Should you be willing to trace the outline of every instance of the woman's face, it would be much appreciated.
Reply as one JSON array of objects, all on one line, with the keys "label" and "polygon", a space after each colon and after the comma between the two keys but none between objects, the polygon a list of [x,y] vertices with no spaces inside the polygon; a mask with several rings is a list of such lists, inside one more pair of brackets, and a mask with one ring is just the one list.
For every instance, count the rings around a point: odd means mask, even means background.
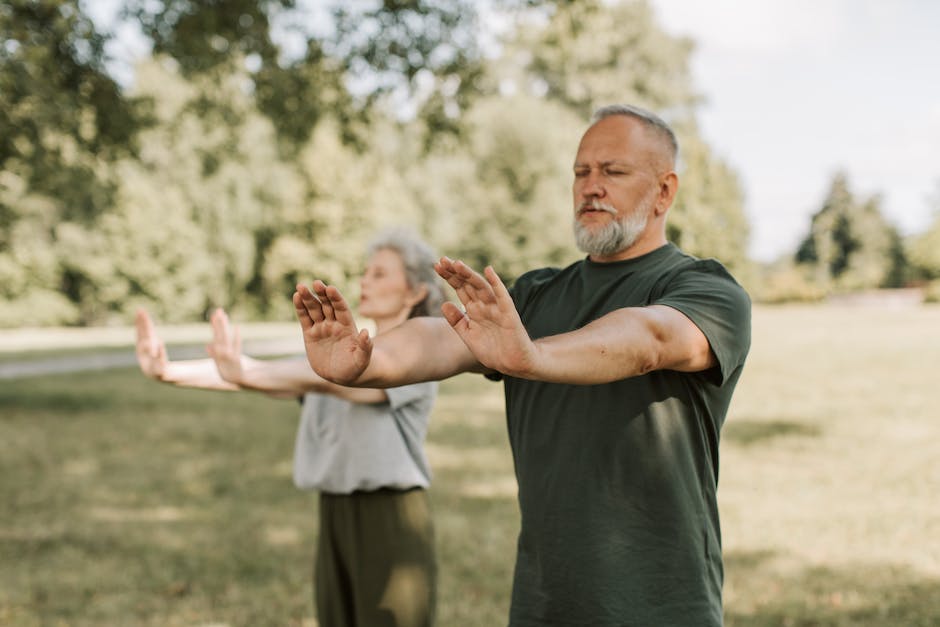
[{"label": "woman's face", "polygon": [[389,249],[379,249],[371,257],[360,281],[361,292],[360,297],[359,313],[378,322],[396,319],[405,320],[415,305],[421,300],[422,290],[408,287],[403,261],[396,251]]}]

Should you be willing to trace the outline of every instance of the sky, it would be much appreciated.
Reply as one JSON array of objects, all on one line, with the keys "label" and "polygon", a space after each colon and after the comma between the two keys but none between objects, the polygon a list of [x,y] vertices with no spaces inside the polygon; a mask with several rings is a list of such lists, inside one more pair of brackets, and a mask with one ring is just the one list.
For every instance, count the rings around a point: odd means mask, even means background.
[{"label": "sky", "polygon": [[[930,0],[648,0],[665,31],[690,38],[697,43],[691,59],[693,80],[704,101],[698,112],[703,134],[716,153],[738,173],[745,195],[745,209],[751,225],[750,255],[765,262],[793,252],[808,230],[812,215],[821,207],[834,173],[844,171],[857,198],[880,194],[884,215],[905,235],[924,231],[934,217],[933,205],[940,204],[940,1]],[[85,4],[99,23],[111,24],[118,0],[96,0]],[[111,52],[126,58],[147,53],[128,29]]]},{"label": "sky", "polygon": [[940,205],[940,2],[926,0],[650,0],[662,27],[672,34],[688,36],[697,44],[691,60],[694,80],[705,101],[698,114],[703,134],[714,150],[738,172],[745,194],[745,208],[751,224],[750,254],[763,262],[793,252],[808,230],[812,215],[821,208],[834,172],[846,171],[853,194],[863,198],[880,193],[884,216],[906,235],[925,230],[934,216],[930,198]]}]

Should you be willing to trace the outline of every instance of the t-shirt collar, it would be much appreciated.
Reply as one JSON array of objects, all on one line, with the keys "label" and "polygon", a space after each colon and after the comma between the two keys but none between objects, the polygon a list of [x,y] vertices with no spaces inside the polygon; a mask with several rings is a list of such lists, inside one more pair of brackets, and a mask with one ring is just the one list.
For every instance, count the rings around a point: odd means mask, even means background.
[{"label": "t-shirt collar", "polygon": [[677,248],[672,242],[667,242],[666,244],[641,256],[612,262],[600,262],[592,261],[587,255],[584,259],[585,265],[590,268],[600,270],[608,269],[621,271],[628,268],[633,269],[656,263],[663,257],[668,255]]}]

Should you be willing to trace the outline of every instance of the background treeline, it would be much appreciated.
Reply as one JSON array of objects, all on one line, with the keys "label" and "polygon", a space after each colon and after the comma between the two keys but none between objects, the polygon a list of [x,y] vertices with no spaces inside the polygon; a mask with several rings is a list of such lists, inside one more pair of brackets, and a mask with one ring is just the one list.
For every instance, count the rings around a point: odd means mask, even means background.
[{"label": "background treeline", "polygon": [[761,268],[747,259],[748,225],[736,173],[702,140],[696,122],[697,94],[689,73],[693,42],[663,33],[646,2],[605,3],[598,0],[409,0],[375,3],[298,3],[293,0],[233,0],[224,3],[181,0],[124,0],[120,24],[136,26],[153,53],[135,67],[130,85],[115,81],[106,51],[109,38],[78,0],[14,0],[0,4],[0,326],[126,323],[135,307],[147,305],[163,322],[201,319],[214,306],[225,306],[242,319],[289,319],[289,296],[297,282],[319,277],[348,289],[361,268],[364,244],[377,227],[410,224],[443,252],[479,267],[491,263],[509,280],[533,265],[566,264],[578,257],[570,232],[570,169],[576,143],[593,108],[613,102],[632,102],[663,113],[680,133],[682,186],[670,220],[670,238],[689,252],[725,261],[760,300],[815,299],[839,291],[906,285],[940,278],[940,219],[924,234],[905,240],[881,215],[879,198],[855,198],[845,177],[837,174],[798,251],[775,266]]}]

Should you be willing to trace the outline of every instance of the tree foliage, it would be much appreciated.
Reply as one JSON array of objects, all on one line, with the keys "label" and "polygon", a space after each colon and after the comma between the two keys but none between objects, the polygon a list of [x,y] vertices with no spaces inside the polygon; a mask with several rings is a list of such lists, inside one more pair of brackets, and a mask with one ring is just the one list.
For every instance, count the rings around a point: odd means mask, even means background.
[{"label": "tree foliage", "polygon": [[490,264],[509,280],[536,266],[565,264],[577,257],[571,230],[571,164],[582,122],[560,105],[527,96],[480,99],[467,114],[467,144],[456,150],[441,148],[422,159],[422,167],[413,171],[410,179],[414,192],[430,221],[430,230],[441,248],[478,268]]},{"label": "tree foliage", "polygon": [[693,112],[700,99],[693,86],[688,65],[693,42],[667,34],[657,25],[648,2],[605,3],[599,0],[559,4],[544,22],[525,23],[517,39],[509,45],[507,57],[516,64],[499,64],[497,82],[535,94],[543,94],[551,101],[563,105],[584,121],[599,107],[624,101],[658,112],[674,127],[680,143],[679,192],[668,222],[668,237],[688,252],[703,257],[717,257],[738,273],[748,265],[747,254],[748,226],[743,207],[743,196],[737,177],[730,167],[714,154],[702,138]]},{"label": "tree foliage", "polygon": [[722,160],[713,154],[694,128],[679,126],[678,131],[681,138],[680,186],[667,222],[667,237],[685,251],[700,257],[716,257],[737,274],[748,271],[747,247],[750,229],[744,210],[744,198],[736,173]]},{"label": "tree foliage", "polygon": [[693,46],[690,40],[669,35],[659,27],[647,2],[605,2],[601,0],[585,0],[558,5],[545,24],[538,23],[526,25],[512,48],[527,64],[527,72],[531,87],[544,92],[546,97],[567,106],[585,120],[600,106],[618,102],[627,102],[660,112],[673,119],[687,119],[698,100],[693,90],[688,61]]},{"label": "tree foliage", "polygon": [[933,220],[924,232],[910,239],[907,249],[907,254],[912,265],[912,270],[919,278],[931,280],[940,279],[940,181],[938,181],[934,195],[930,200],[933,211]]},{"label": "tree foliage", "polygon": [[[498,56],[486,56],[479,45],[478,3],[467,0],[403,0],[398,2],[325,4],[332,29],[309,30],[301,5],[291,0],[237,0],[225,3],[178,0],[126,0],[124,12],[153,43],[153,55],[136,66],[134,85],[121,89],[106,72],[105,41],[76,0],[19,1],[0,7],[0,98],[2,166],[0,180],[0,324],[99,324],[128,320],[134,308],[145,304],[164,321],[194,320],[220,304],[241,317],[289,318],[289,296],[297,282],[319,277],[341,286],[354,300],[365,242],[381,225],[411,224],[441,251],[477,266],[492,264],[507,280],[541,264],[563,265],[578,257],[571,233],[571,161],[593,108],[626,100],[659,111],[675,126],[681,142],[680,192],[670,218],[669,237],[693,254],[718,257],[738,271],[746,262],[747,225],[735,173],[702,141],[695,119],[696,96],[687,70],[691,44],[659,30],[646,2],[499,0],[488,5],[511,24]],[[293,23],[302,46],[289,49],[277,34]]]},{"label": "tree foliage", "polygon": [[[124,14],[138,21],[145,35],[152,41],[155,53],[169,56],[179,63],[184,76],[229,73],[232,57],[249,60],[247,78],[257,92],[258,107],[274,122],[281,138],[294,148],[304,143],[320,119],[329,116],[341,122],[346,139],[361,140],[361,124],[393,95],[392,103],[418,109],[431,132],[455,131],[457,112],[470,101],[481,62],[476,29],[477,3],[470,0],[400,0],[393,2],[365,3],[324,2],[314,6],[319,11],[312,15],[294,0],[235,0],[228,2],[192,2],[188,0],[127,0]],[[275,37],[275,24],[290,24],[291,36],[304,42],[300,56]],[[326,27],[312,28],[316,20],[330,22]]]},{"label": "tree foliage", "polygon": [[[139,102],[125,96],[104,69],[104,46],[107,39],[83,13],[77,0],[13,1],[0,4],[0,169],[13,173],[24,182],[30,192],[70,201],[60,209],[76,219],[91,219],[109,202],[110,182],[98,178],[94,162],[132,151],[134,133],[146,121]],[[0,204],[0,223],[8,227],[17,208]]]},{"label": "tree foliage", "polygon": [[[0,165],[10,159],[24,159],[36,164],[53,163],[61,146],[49,141],[44,132],[50,129],[73,140],[78,148],[98,153],[125,149],[142,120],[134,114],[133,100],[126,98],[104,68],[104,46],[109,36],[99,32],[82,10],[77,0],[49,0],[42,2],[15,0],[0,5],[0,125]],[[37,175],[35,180],[40,182],[45,178]]]},{"label": "tree foliage", "polygon": [[875,196],[862,200],[856,199],[850,188],[846,173],[839,172],[834,175],[822,208],[813,216],[809,232],[799,247],[795,257],[796,262],[813,268],[816,283],[825,289],[842,291],[899,286],[903,280],[904,262],[901,239],[896,229],[885,220],[881,213],[879,196]]}]

